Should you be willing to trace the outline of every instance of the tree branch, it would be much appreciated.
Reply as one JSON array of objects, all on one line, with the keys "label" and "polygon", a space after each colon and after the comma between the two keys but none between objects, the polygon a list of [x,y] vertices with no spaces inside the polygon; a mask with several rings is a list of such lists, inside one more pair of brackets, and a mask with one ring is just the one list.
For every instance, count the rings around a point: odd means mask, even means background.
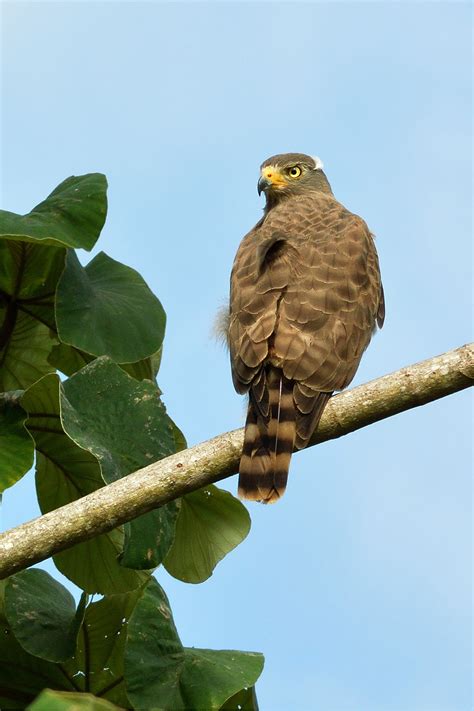
[{"label": "tree branch", "polygon": [[[143,468],[103,488],[0,535],[0,579],[5,577],[78,543],[108,531],[140,515],[194,490],[231,476],[237,471],[243,440],[243,430],[239,429],[219,436]],[[470,344],[436,357],[408,367],[340,394],[331,399],[323,415],[317,433],[313,436],[310,445],[337,438],[378,421],[469,387],[474,384],[474,344]]]}]

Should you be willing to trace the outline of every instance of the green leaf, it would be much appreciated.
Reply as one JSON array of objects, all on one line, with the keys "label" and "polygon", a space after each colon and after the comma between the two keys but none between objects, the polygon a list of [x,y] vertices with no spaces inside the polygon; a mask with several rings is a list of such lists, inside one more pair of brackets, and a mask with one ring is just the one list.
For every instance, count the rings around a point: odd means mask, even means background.
[{"label": "green leaf", "polygon": [[57,664],[43,660],[27,653],[18,642],[5,618],[3,609],[0,613],[0,708],[5,709],[23,709],[47,686],[57,689],[74,690],[74,685]]},{"label": "green leaf", "polygon": [[64,268],[66,253],[64,248],[51,247],[24,242],[19,242],[0,239],[0,289],[7,302],[12,299],[17,301],[20,309],[37,316],[51,327],[55,325],[54,312],[54,293],[58,280]]},{"label": "green leaf", "polygon": [[172,427],[173,434],[175,445],[175,451],[177,452],[185,450],[187,447],[187,443],[184,435],[174,422],[174,421],[170,420]]},{"label": "green leaf", "polygon": [[26,413],[18,403],[18,392],[0,394],[0,492],[11,486],[17,481],[31,468],[34,458],[34,443],[24,424],[27,417]]},{"label": "green leaf", "polygon": [[176,527],[174,542],[164,562],[164,566],[171,575],[185,582],[199,583],[209,578],[218,562],[247,536],[250,529],[250,517],[245,507],[228,492],[210,484],[210,486],[191,493],[181,499],[181,505]]},{"label": "green leaf", "polygon": [[[66,375],[70,376],[72,375],[94,360],[96,357],[64,343],[60,343],[54,346],[48,359],[49,363]],[[118,364],[126,373],[137,380],[142,380],[146,379],[154,381],[159,368],[162,350],[160,349],[157,354],[145,359],[131,363]]]},{"label": "green leaf", "polygon": [[130,363],[150,357],[158,351],[163,341],[166,317],[160,302],[153,294],[141,276],[134,270],[112,259],[101,251],[86,267],[82,267],[74,252],[68,252],[66,267],[58,285],[56,314],[60,340],[81,350],[97,356],[107,355],[118,363]]},{"label": "green leaf", "polygon": [[94,357],[64,343],[59,343],[53,347],[47,361],[56,369],[68,376],[72,375],[79,370],[92,361]]},{"label": "green leaf", "polygon": [[0,238],[72,248],[92,249],[100,233],[105,221],[107,209],[106,191],[107,187],[106,177],[98,172],[81,176],[71,176],[64,181],[42,202],[29,213],[23,216],[5,211],[0,211]]},{"label": "green leaf", "polygon": [[[2,709],[24,709],[42,691],[46,688],[76,692],[89,691],[122,708],[130,708],[123,679],[123,662],[127,623],[138,598],[142,593],[140,589],[126,595],[114,595],[89,605],[85,610],[86,596],[82,596],[72,624],[69,615],[58,614],[69,627],[72,637],[79,633],[74,655],[60,664],[46,661],[30,654],[19,644],[6,617],[3,602],[3,589],[11,584],[0,581],[0,705]],[[51,633],[56,640],[59,635],[58,619],[42,606],[46,598],[43,594],[44,582],[40,580],[38,588],[41,600],[38,604],[34,598],[33,576],[28,581],[27,592],[32,605],[24,605],[21,599],[18,605],[30,619],[34,638],[38,644],[38,620],[42,617],[44,630],[48,629],[46,619],[51,623]],[[9,610],[9,617],[17,615],[14,591],[6,592],[12,599],[6,604],[13,607],[13,613]],[[64,591],[59,590],[60,602],[52,601],[51,606],[57,611],[63,609]],[[50,580],[46,586],[48,596],[53,592]],[[51,641],[44,640],[45,647],[51,646]],[[20,585],[19,595],[23,598],[23,589]],[[22,630],[28,638],[26,626]],[[29,574],[41,571],[25,571]],[[27,643],[32,643],[29,637]]]},{"label": "green leaf", "polygon": [[55,335],[54,298],[57,282],[64,265],[66,250],[7,240],[0,240],[0,389],[6,390],[18,388],[26,388],[43,375],[54,370],[47,358],[56,342]]},{"label": "green leaf", "polygon": [[251,687],[249,688],[243,689],[227,700],[223,706],[222,706],[220,711],[259,711],[259,710],[255,687]]},{"label": "green leaf", "polygon": [[[27,428],[35,440],[37,452],[37,487],[43,512],[49,511],[94,491],[104,485],[97,459],[89,452],[80,447],[67,434],[63,428],[60,407],[60,393],[61,385],[59,377],[55,374],[48,374],[25,391],[21,400],[22,407],[28,412]],[[41,495],[44,486],[47,502]]]},{"label": "green leaf", "polygon": [[[26,391],[21,402],[29,415],[27,426],[35,440],[37,449],[36,470],[36,484],[39,504],[43,513],[60,507],[103,486],[104,484],[97,459],[88,451],[82,448],[68,436],[62,425],[59,395],[61,386],[57,375],[51,374],[41,379]],[[144,574],[125,569],[118,563],[118,556],[122,553],[124,536],[123,529],[114,530],[75,546],[54,556],[54,561],[59,570],[86,592],[117,593],[136,588],[147,580]]]},{"label": "green leaf", "polygon": [[[6,618],[3,603],[3,590],[6,586],[4,581],[0,581],[0,705],[2,709],[25,709],[44,688],[74,692],[90,691],[122,708],[130,708],[123,681],[123,659],[127,622],[138,598],[143,593],[141,589],[125,595],[115,595],[88,606],[83,620],[86,601],[83,595],[77,610],[73,627],[80,628],[76,650],[73,657],[60,664],[50,662],[30,654],[18,643]],[[56,630],[56,621],[52,627]]]},{"label": "green leaf", "polygon": [[179,507],[175,501],[171,502],[147,514],[140,516],[132,521],[125,524],[125,534],[124,549],[119,558],[121,564],[126,567],[137,569],[148,569],[157,567],[166,556],[173,542]]},{"label": "green leaf", "polygon": [[68,692],[58,692],[45,689],[37,698],[34,702],[27,707],[27,711],[120,711],[117,706],[103,699],[100,699],[88,693]]},{"label": "green leaf", "polygon": [[[175,427],[169,418],[159,396],[157,386],[147,381],[137,382],[107,358],[102,357],[95,360],[73,376],[63,384],[64,394],[62,405],[64,428],[79,445],[94,454],[100,463],[104,480],[109,483],[155,461],[175,452]],[[125,526],[126,540],[124,553],[121,559],[122,565],[140,569],[156,567],[167,553],[173,540],[177,513],[176,505],[172,503],[139,517]]]},{"label": "green leaf", "polygon": [[162,346],[158,351],[150,357],[133,363],[125,363],[119,364],[122,369],[137,380],[148,379],[154,381],[159,370],[162,354]]},{"label": "green leaf", "polygon": [[91,594],[96,592],[105,595],[119,594],[135,589],[144,584],[150,575],[144,571],[125,568],[118,562],[124,547],[124,535],[123,528],[118,528],[77,545],[54,556],[54,562],[58,570],[82,589]]},{"label": "green leaf", "polygon": [[148,381],[138,382],[127,374],[107,357],[100,357],[63,382],[62,413],[65,429],[77,444],[93,453],[100,462],[104,481],[110,483],[150,463],[174,453],[174,434],[164,406],[159,397],[156,386]]},{"label": "green leaf", "polygon": [[137,601],[142,594],[143,587],[129,593],[121,595],[111,595],[89,605],[86,611],[84,623],[79,637],[75,658],[67,662],[64,667],[69,676],[74,676],[77,669],[88,670],[87,676],[75,676],[81,690],[88,690],[94,694],[102,696],[121,707],[130,708],[123,677],[124,669],[124,651],[127,635],[128,621]]},{"label": "green leaf", "polygon": [[26,651],[33,655],[49,661],[63,661],[73,656],[75,650],[78,627],[74,598],[66,589],[46,572],[39,569],[31,569],[20,572],[8,579],[5,591],[5,613],[9,624],[17,640]]},{"label": "green leaf", "polygon": [[158,709],[205,709],[209,711],[219,710],[226,700],[242,689],[254,685],[263,668],[263,656],[255,653],[232,651],[216,651],[183,647],[176,630],[166,594],[152,577],[129,620],[125,660],[125,675],[128,695],[134,707],[152,711]]},{"label": "green leaf", "polygon": [[[48,362],[48,357],[55,342],[52,332],[44,325],[27,314],[20,312],[16,312],[14,322],[14,328],[9,332],[7,341],[0,353],[0,391],[4,391],[27,388],[44,375],[53,371],[53,367]],[[0,321],[2,318],[2,311],[0,307]]]}]

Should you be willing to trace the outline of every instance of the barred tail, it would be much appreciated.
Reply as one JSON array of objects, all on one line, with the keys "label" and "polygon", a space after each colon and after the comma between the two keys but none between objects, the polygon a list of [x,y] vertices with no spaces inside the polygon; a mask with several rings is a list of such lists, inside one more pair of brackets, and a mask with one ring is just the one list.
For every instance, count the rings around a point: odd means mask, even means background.
[{"label": "barred tail", "polygon": [[289,467],[295,441],[295,408],[292,384],[282,375],[281,371],[270,369],[267,375],[268,399],[268,417],[264,417],[257,408],[257,404],[250,399],[245,431],[244,445],[241,459],[238,494],[241,498],[261,501],[265,503],[274,503],[282,496],[286,488]]}]

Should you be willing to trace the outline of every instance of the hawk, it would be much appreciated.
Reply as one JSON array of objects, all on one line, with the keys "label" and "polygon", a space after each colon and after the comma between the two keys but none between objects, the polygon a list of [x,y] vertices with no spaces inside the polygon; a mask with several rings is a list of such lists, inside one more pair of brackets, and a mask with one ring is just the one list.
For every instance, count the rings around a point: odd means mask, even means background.
[{"label": "hawk", "polygon": [[352,380],[377,325],[382,328],[385,313],[384,298],[377,254],[372,235],[363,219],[349,211],[335,199],[320,160],[304,154],[290,153],[273,156],[262,163],[258,190],[267,196],[263,217],[241,242],[232,269],[227,333],[234,386],[238,393],[248,393],[249,398],[243,450],[239,471],[239,497],[269,503],[277,501],[285,491],[292,452],[307,445],[333,392],[347,387]]}]

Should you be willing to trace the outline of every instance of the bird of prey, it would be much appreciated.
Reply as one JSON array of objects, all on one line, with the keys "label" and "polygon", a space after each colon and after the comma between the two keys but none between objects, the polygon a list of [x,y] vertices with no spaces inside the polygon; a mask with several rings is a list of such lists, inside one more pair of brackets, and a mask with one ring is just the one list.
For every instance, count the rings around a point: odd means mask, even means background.
[{"label": "bird of prey", "polygon": [[239,497],[269,503],[277,501],[285,492],[291,453],[307,445],[332,394],[348,386],[354,376],[376,326],[382,327],[385,313],[383,290],[374,240],[364,220],[347,210],[334,196],[319,159],[298,153],[274,155],[262,164],[257,188],[267,196],[263,217],[243,239],[238,249],[231,274],[230,307],[226,326],[234,386],[238,393],[248,393],[249,397],[243,451],[240,463]]}]

